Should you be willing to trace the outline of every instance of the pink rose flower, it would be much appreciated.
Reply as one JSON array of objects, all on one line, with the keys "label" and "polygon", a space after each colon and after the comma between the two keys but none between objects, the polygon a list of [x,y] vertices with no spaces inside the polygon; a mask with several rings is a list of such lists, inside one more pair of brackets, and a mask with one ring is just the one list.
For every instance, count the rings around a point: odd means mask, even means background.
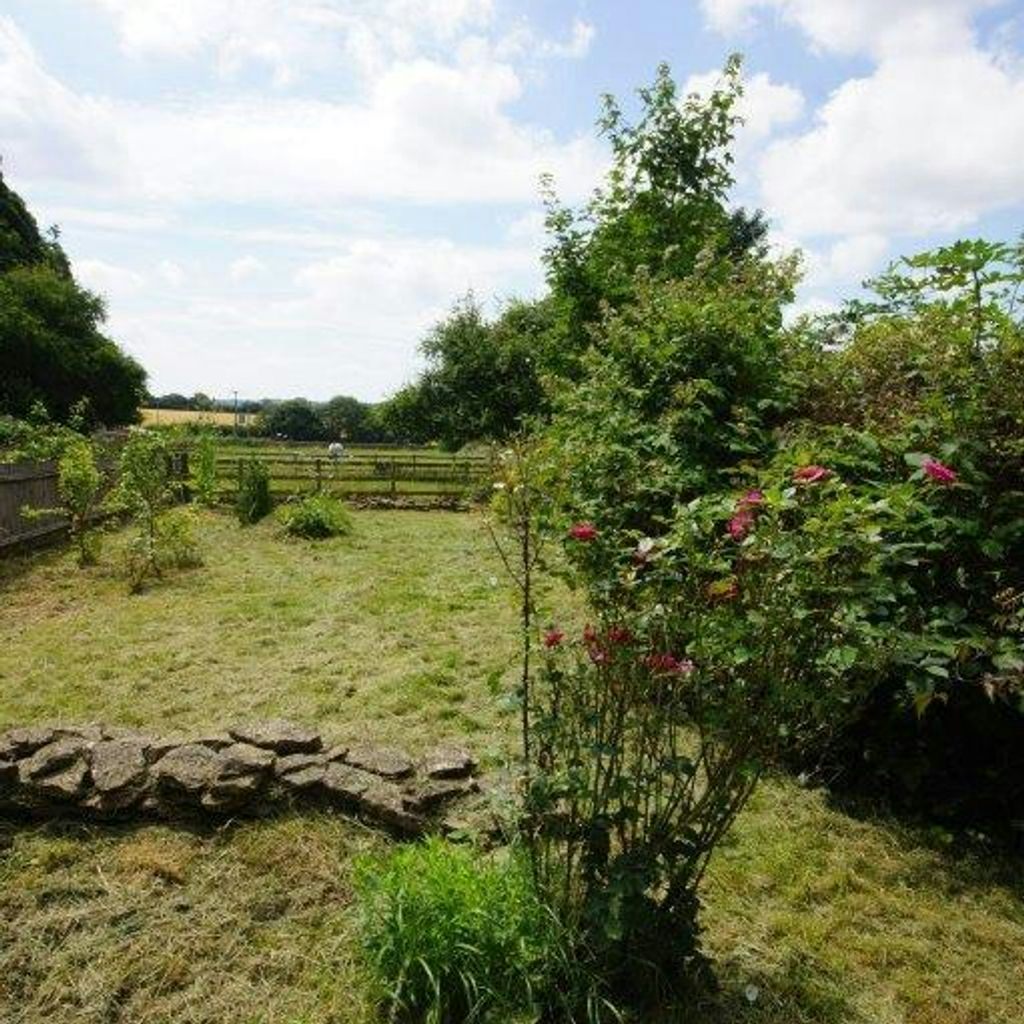
[{"label": "pink rose flower", "polygon": [[958,479],[958,474],[950,467],[935,459],[929,458],[922,463],[922,470],[934,481],[942,485],[946,486],[954,484]]},{"label": "pink rose flower", "polygon": [[825,479],[830,475],[830,471],[826,467],[811,464],[798,469],[794,472],[793,477],[794,481],[798,483],[816,483]]},{"label": "pink rose flower", "polygon": [[583,542],[587,542],[591,541],[597,537],[598,531],[594,524],[589,522],[577,522],[568,530],[570,538]]},{"label": "pink rose flower", "polygon": [[765,499],[762,491],[758,489],[752,489],[745,494],[740,500],[738,504],[738,509],[748,509],[755,508],[763,503]]},{"label": "pink rose flower", "polygon": [[645,659],[645,664],[651,671],[666,674],[688,675],[695,669],[694,663],[688,658],[678,659],[670,653],[655,653],[648,655]]},{"label": "pink rose flower", "polygon": [[753,526],[755,521],[754,513],[746,508],[741,508],[730,520],[727,527],[729,535],[733,540],[738,542],[743,540]]}]

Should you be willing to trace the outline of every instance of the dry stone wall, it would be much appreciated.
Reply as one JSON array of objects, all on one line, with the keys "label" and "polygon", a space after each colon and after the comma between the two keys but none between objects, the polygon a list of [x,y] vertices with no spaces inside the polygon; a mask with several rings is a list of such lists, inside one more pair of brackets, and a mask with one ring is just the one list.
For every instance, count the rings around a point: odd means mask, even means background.
[{"label": "dry stone wall", "polygon": [[168,740],[105,725],[13,728],[0,735],[0,813],[109,819],[265,815],[299,802],[331,805],[398,834],[412,836],[446,828],[451,804],[477,791],[475,760],[467,751],[452,746],[434,749],[416,763],[400,750],[369,745],[350,747],[328,745],[316,730],[281,720],[237,725],[211,735]]}]

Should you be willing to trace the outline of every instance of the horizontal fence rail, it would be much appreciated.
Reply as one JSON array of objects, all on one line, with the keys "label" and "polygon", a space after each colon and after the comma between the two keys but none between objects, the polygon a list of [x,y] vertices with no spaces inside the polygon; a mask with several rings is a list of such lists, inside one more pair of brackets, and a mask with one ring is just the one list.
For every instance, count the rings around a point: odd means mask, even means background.
[{"label": "horizontal fence rail", "polygon": [[493,475],[493,462],[488,454],[454,455],[433,452],[396,454],[353,452],[349,451],[341,458],[286,452],[251,451],[244,453],[220,454],[216,460],[218,478],[222,489],[233,487],[243,464],[251,459],[266,467],[274,491],[295,493],[320,488],[346,494],[375,494],[379,493],[437,495],[466,493],[486,485]]}]

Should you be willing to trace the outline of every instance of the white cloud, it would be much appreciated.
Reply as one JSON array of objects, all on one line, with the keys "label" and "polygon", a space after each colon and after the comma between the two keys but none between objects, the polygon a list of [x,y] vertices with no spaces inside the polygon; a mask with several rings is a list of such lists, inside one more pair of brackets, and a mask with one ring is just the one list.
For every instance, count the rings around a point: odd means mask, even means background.
[{"label": "white cloud", "polygon": [[966,231],[983,216],[1024,203],[1024,65],[1007,55],[1004,32],[995,50],[985,49],[975,30],[975,18],[982,10],[1001,6],[997,0],[701,0],[708,21],[722,32],[751,35],[770,16],[797,29],[816,52],[866,56],[872,69],[843,82],[819,103],[807,128],[771,138],[755,152],[747,151],[747,170],[757,202],[771,215],[778,234],[806,248],[805,303],[828,301],[818,293],[849,293],[864,277],[877,273],[893,250],[915,249],[939,232]]},{"label": "white cloud", "polygon": [[137,294],[147,282],[145,276],[128,268],[98,259],[81,259],[74,263],[74,273],[81,284],[110,300],[116,301]]},{"label": "white cloud", "polygon": [[884,60],[869,77],[847,80],[818,110],[813,127],[804,134],[775,142],[767,151],[760,168],[764,204],[789,232],[800,236],[857,233],[923,234],[931,231],[963,229],[986,213],[1024,201],[1024,79],[998,66],[990,56],[973,47],[965,51]]},{"label": "white cloud", "polygon": [[326,68],[343,59],[364,73],[373,73],[389,60],[413,57],[432,45],[452,40],[461,32],[484,28],[493,16],[492,0],[91,0],[112,18],[123,50],[134,57],[210,54],[221,74],[230,77],[251,63],[268,67],[277,86],[289,85],[308,71]]},{"label": "white cloud", "polygon": [[246,255],[235,260],[230,264],[228,272],[231,280],[239,282],[262,276],[267,270],[266,265],[257,257],[250,255]]},{"label": "white cloud", "polygon": [[[744,92],[734,110],[744,121],[737,134],[738,147],[750,147],[764,141],[780,127],[798,120],[804,112],[805,100],[801,91],[793,85],[775,82],[766,72],[758,72],[749,76],[744,76]],[[683,85],[684,94],[694,93],[703,97],[708,96],[721,81],[722,75],[720,70],[715,69],[707,72],[690,76]]]},{"label": "white cloud", "polygon": [[158,278],[169,287],[176,288],[181,286],[185,279],[186,275],[183,267],[175,261],[166,259],[160,261],[157,266],[156,271]]},{"label": "white cloud", "polygon": [[560,42],[546,40],[541,43],[540,50],[542,55],[572,59],[578,59],[584,57],[589,51],[596,33],[596,29],[592,24],[578,18],[573,21],[570,38],[566,41]]},{"label": "white cloud", "polygon": [[416,345],[427,329],[459,296],[472,289],[482,299],[508,294],[533,295],[542,281],[536,249],[527,244],[457,245],[445,238],[399,239],[349,237],[341,240],[339,253],[305,263],[288,276],[281,274],[270,294],[235,291],[227,298],[217,290],[215,280],[198,276],[187,291],[156,298],[120,292],[112,306],[111,333],[144,359],[158,391],[201,389],[214,394],[226,394],[237,388],[245,396],[304,394],[315,399],[346,392],[365,399],[378,399],[412,374],[417,362]]},{"label": "white cloud", "polygon": [[419,202],[507,202],[533,199],[541,172],[552,171],[568,196],[580,194],[596,179],[603,161],[598,147],[588,135],[562,142],[541,130],[515,121],[506,109],[523,91],[519,75],[510,64],[491,61],[454,65],[423,58],[395,64],[373,82],[365,97],[344,102],[285,97],[222,101],[202,99],[162,106],[74,95],[43,69],[31,48],[9,20],[0,19],[0,124],[10,165],[24,176],[102,189],[106,197],[171,202],[245,200],[309,206],[354,200],[409,200]]},{"label": "white cloud", "polygon": [[818,50],[836,53],[867,53],[880,56],[962,48],[971,41],[970,16],[975,12],[1005,4],[1007,0],[700,0],[709,24],[725,33],[749,33],[756,27],[759,15],[769,12],[803,31]]}]

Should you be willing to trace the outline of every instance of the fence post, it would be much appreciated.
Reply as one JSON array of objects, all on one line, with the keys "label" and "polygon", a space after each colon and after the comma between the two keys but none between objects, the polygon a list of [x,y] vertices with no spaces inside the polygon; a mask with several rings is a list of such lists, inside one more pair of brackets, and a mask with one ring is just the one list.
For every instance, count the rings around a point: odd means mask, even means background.
[{"label": "fence post", "polygon": [[391,471],[390,492],[393,499],[396,494],[396,462],[393,456],[390,463]]},{"label": "fence post", "polygon": [[322,471],[321,458],[317,457],[315,462],[316,482],[316,487],[317,493],[322,493]]}]

